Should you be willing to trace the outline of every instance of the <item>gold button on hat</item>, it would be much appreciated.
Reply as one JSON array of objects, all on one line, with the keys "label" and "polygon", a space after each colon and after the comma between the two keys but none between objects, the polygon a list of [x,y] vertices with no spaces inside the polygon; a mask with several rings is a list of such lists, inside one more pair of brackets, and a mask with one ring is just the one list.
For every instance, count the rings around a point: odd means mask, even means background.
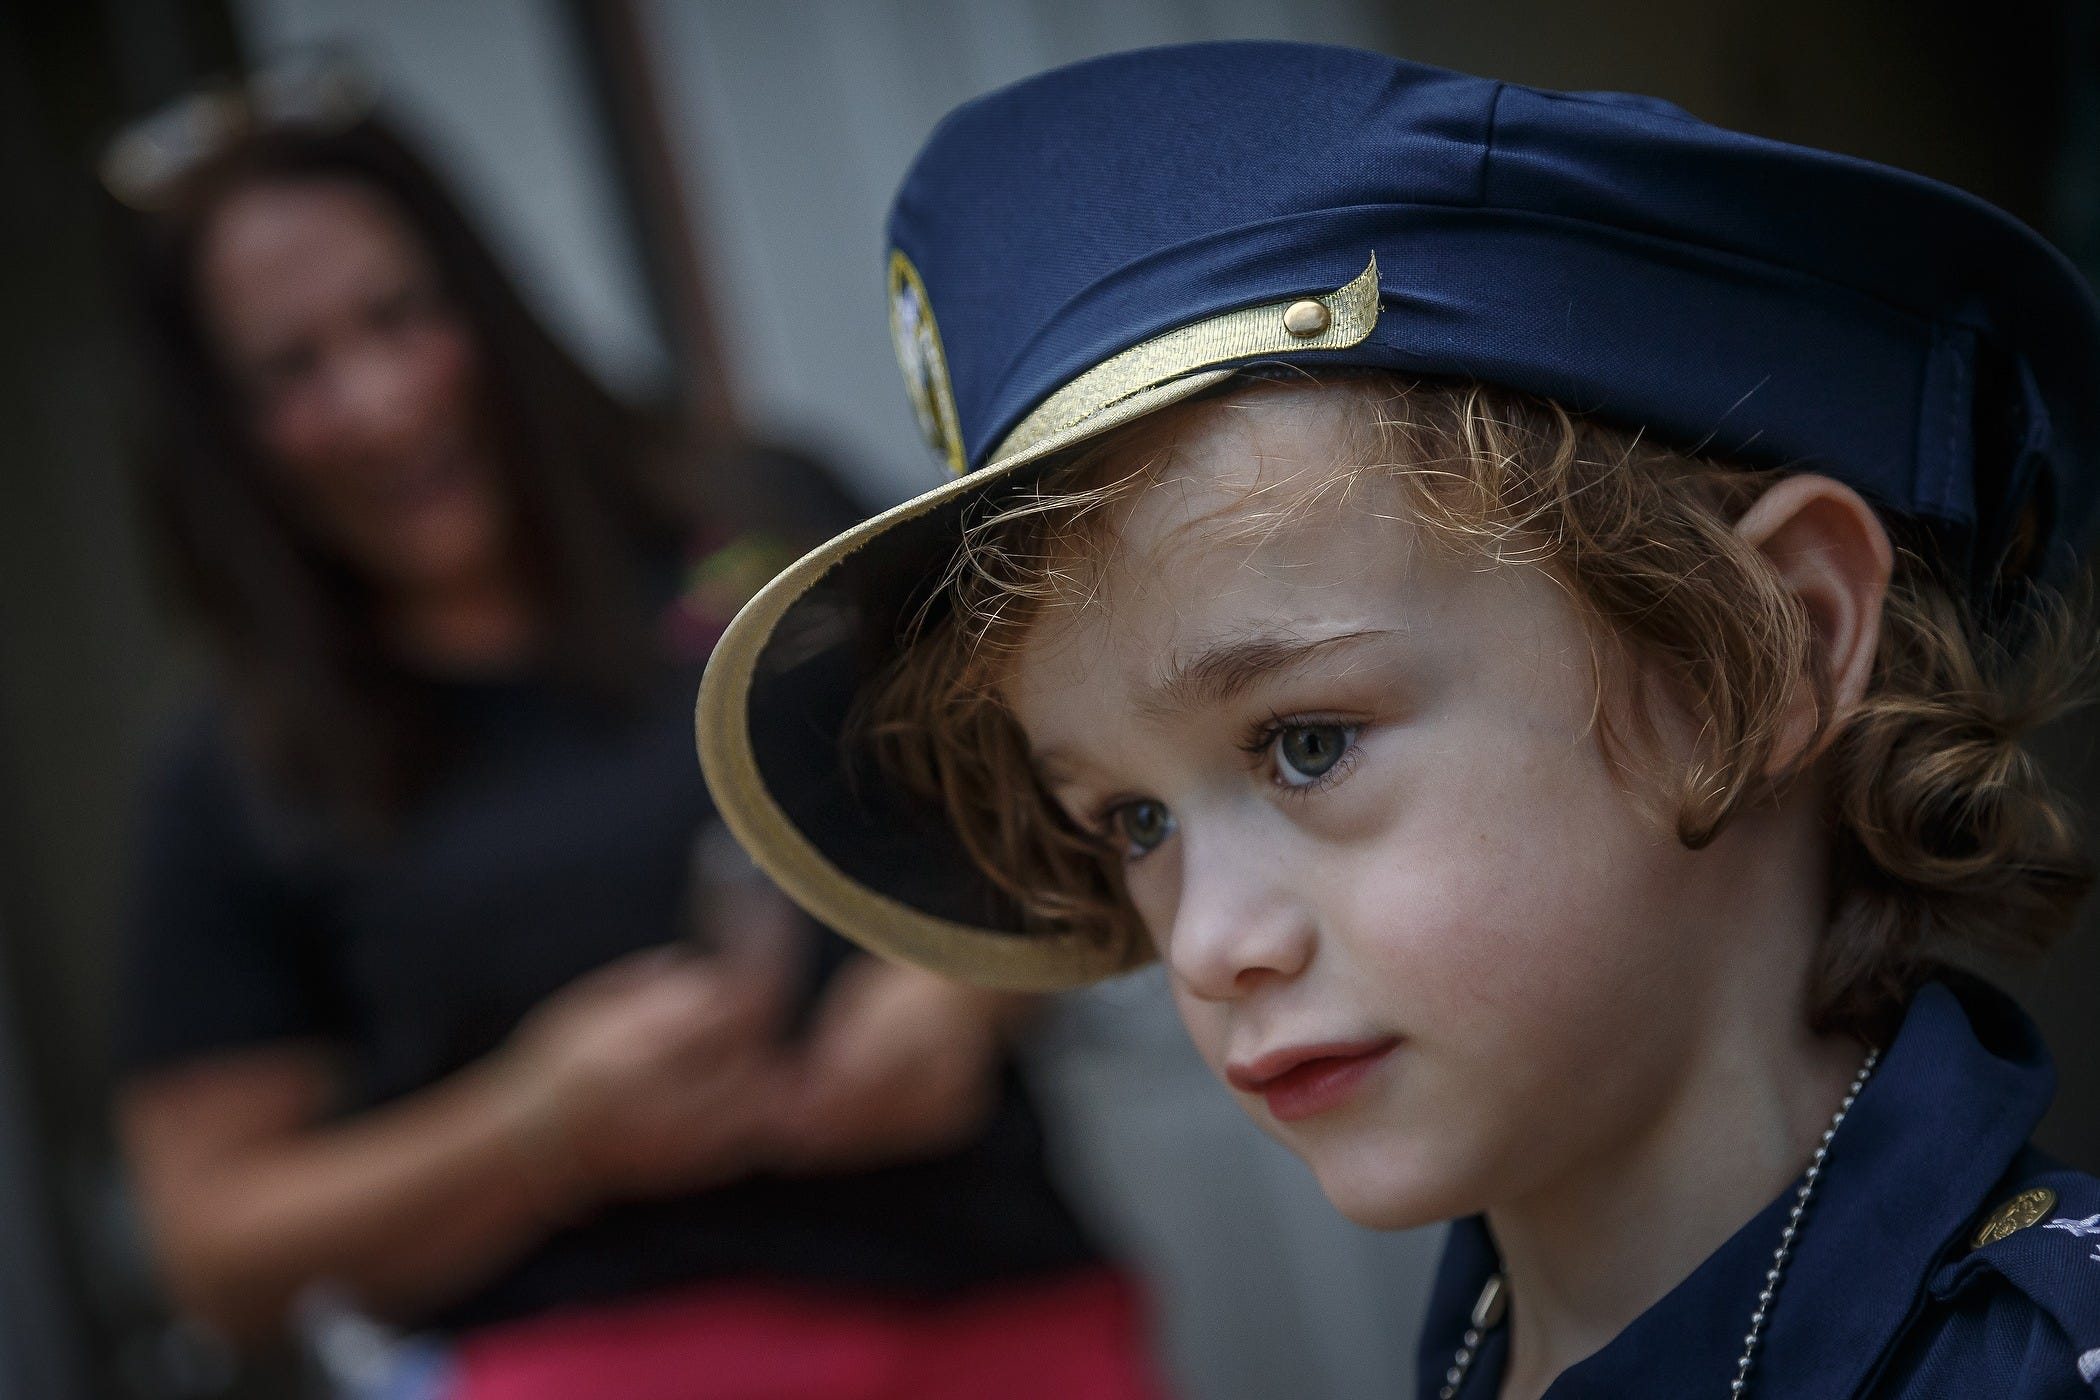
[{"label": "gold button on hat", "polygon": [[2036,1223],[2054,1207],[2058,1198],[2052,1188],[2036,1187],[2022,1192],[1999,1205],[1982,1224],[1972,1242],[1972,1248],[1979,1249],[2003,1239]]},{"label": "gold button on hat", "polygon": [[1305,299],[1290,304],[1284,311],[1284,327],[1291,335],[1301,338],[1310,338],[1326,331],[1331,323],[1331,315],[1327,307],[1317,300]]}]

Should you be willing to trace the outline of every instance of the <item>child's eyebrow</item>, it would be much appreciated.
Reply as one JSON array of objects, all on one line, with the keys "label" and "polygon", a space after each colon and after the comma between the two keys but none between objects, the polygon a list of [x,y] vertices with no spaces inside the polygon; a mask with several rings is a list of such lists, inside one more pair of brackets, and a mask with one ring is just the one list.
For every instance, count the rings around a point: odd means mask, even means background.
[{"label": "child's eyebrow", "polygon": [[1143,718],[1156,721],[1227,704],[1263,680],[1302,668],[1332,653],[1365,641],[1394,635],[1393,629],[1365,629],[1310,639],[1291,634],[1256,634],[1209,646],[1188,657],[1170,661],[1161,680],[1136,705]]}]

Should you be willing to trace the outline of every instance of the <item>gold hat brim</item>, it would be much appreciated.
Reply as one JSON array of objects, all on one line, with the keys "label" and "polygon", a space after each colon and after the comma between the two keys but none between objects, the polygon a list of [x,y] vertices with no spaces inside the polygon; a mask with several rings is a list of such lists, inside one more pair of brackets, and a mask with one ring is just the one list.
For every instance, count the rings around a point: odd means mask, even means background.
[{"label": "gold hat brim", "polygon": [[[1360,276],[1333,293],[1238,309],[1166,333],[1102,362],[1057,391],[1000,442],[989,464],[879,514],[811,551],[763,587],[735,617],[714,648],[696,702],[695,727],[700,763],[723,821],[765,873],[811,916],[880,955],[979,985],[1019,991],[1054,991],[1088,984],[1150,962],[1149,947],[1121,947],[1077,933],[1022,933],[975,926],[927,913],[851,876],[809,838],[771,792],[751,735],[750,708],[755,676],[784,622],[838,566],[901,526],[952,512],[1052,455],[1222,382],[1235,371],[1213,366],[1311,350],[1347,349],[1367,337],[1378,316],[1376,260]],[[1308,299],[1326,308],[1328,324],[1312,337],[1286,328],[1284,312]]]}]

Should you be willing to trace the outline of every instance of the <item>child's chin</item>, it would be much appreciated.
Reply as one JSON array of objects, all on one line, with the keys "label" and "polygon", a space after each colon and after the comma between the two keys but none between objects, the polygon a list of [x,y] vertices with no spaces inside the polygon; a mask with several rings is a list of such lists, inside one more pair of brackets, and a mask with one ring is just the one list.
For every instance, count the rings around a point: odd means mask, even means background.
[{"label": "child's chin", "polygon": [[1438,1223],[1475,1210],[1457,1191],[1447,1190],[1414,1174],[1360,1162],[1311,1164],[1328,1200],[1346,1219],[1363,1228],[1384,1231],[1411,1229]]},{"label": "child's chin", "polygon": [[1330,1201],[1345,1218],[1363,1228],[1381,1231],[1408,1230],[1442,1222],[1453,1217],[1450,1213],[1424,1204],[1420,1198],[1405,1195],[1393,1196],[1339,1194],[1331,1190],[1326,1193]]}]

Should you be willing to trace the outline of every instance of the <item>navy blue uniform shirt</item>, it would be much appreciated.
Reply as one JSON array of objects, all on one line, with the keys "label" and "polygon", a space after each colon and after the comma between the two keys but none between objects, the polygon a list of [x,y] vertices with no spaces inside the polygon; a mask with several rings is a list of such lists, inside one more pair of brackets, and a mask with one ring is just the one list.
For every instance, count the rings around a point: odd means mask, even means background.
[{"label": "navy blue uniform shirt", "polygon": [[[2031,1021],[2003,994],[1967,978],[1922,988],[1876,1073],[1841,1126],[1773,1305],[1747,1394],[1777,1400],[2035,1400],[2100,1396],[2100,1180],[2051,1161],[2027,1141],[2054,1094],[2054,1066]],[[1548,1400],[1627,1400],[1631,1397],[1725,1397],[1793,1198],[1793,1184],[1608,1345],[1563,1373],[1547,1391]],[[1420,1347],[1420,1395],[1437,1395],[1485,1281],[1500,1267],[1489,1232],[1478,1217],[1455,1223],[1436,1281]],[[1490,1332],[1459,1393],[1468,1400],[1495,1396],[1508,1354],[1507,1323]],[[2026,1192],[2025,1226],[1977,1248],[1979,1231],[2005,1204]]]}]

